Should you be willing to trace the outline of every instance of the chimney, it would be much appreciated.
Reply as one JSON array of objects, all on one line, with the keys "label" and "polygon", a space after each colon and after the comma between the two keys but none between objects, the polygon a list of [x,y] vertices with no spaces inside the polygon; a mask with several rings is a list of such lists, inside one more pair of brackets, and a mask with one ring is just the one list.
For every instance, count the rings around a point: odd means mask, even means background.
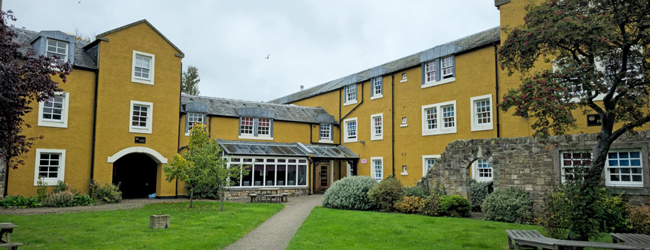
[{"label": "chimney", "polygon": [[300,91],[303,91],[304,89],[304,85],[300,85]]}]

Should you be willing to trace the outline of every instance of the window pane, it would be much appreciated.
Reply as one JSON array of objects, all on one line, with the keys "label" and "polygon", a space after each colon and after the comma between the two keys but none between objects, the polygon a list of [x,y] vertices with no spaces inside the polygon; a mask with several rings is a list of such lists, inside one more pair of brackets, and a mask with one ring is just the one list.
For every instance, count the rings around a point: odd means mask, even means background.
[{"label": "window pane", "polygon": [[306,185],[307,168],[305,165],[302,165],[298,166],[298,185]]},{"label": "window pane", "polygon": [[249,170],[249,174],[245,176],[242,176],[242,186],[251,186],[252,184],[252,176],[253,174],[251,170],[252,170],[252,167],[249,165],[245,165],[244,164],[243,169]]},{"label": "window pane", "polygon": [[274,186],[276,185],[275,178],[275,164],[267,164],[266,167],[266,182],[265,186]]},{"label": "window pane", "polygon": [[253,171],[254,186],[263,186],[264,176],[264,165],[255,165]]},{"label": "window pane", "polygon": [[297,171],[297,167],[294,165],[290,165],[286,168],[288,168],[287,173],[287,185],[296,185]]},{"label": "window pane", "polygon": [[286,178],[287,171],[286,170],[286,165],[278,165],[277,168],[277,184],[278,186],[282,186],[287,185]]}]

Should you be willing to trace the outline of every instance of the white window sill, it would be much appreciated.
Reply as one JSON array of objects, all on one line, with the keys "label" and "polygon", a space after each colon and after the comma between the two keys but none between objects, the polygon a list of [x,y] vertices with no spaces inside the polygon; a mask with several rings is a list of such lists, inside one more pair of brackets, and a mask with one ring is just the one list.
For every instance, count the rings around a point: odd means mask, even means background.
[{"label": "white window sill", "polygon": [[431,87],[444,84],[453,82],[455,81],[455,77],[453,77],[451,78],[443,79],[439,81],[429,82],[426,83],[422,85],[421,86],[422,89]]},{"label": "white window sill", "polygon": [[150,134],[152,134],[152,133],[151,129],[147,129],[137,128],[130,127],[129,132],[132,133]]},{"label": "white window sill", "polygon": [[321,139],[320,138],[319,143],[333,143],[333,140],[327,140]]},{"label": "white window sill", "polygon": [[383,135],[379,135],[381,136],[371,136],[371,141],[383,140]]},{"label": "white window sill", "polygon": [[344,102],[344,105],[342,106],[347,106],[352,105],[357,103],[357,102],[355,99],[354,101]]},{"label": "white window sill", "polygon": [[406,176],[409,174],[406,172],[402,172],[401,174],[402,176]]},{"label": "white window sill", "polygon": [[407,81],[407,80],[401,80],[400,83],[408,82]]},{"label": "white window sill", "polygon": [[406,127],[409,125],[405,124],[401,124],[400,127]]},{"label": "white window sill", "polygon": [[643,183],[636,184],[626,183],[607,183],[606,186],[609,187],[629,188],[644,188]]},{"label": "white window sill", "polygon": [[[43,184],[46,186],[56,186],[58,183],[58,181],[63,181],[63,179],[57,179],[50,178],[46,179],[42,179]],[[34,183],[34,186],[38,186],[38,179],[36,179]]]},{"label": "white window sill", "polygon": [[132,78],[132,82],[137,83],[149,85],[154,85],[153,81],[150,79],[140,78],[133,76]]},{"label": "white window sill", "polygon": [[67,122],[61,121],[50,121],[40,120],[39,118],[38,125],[40,127],[48,127],[63,128],[67,128]]},{"label": "white window sill", "polygon": [[263,136],[245,135],[241,135],[237,138],[242,139],[260,140],[273,140],[273,137],[267,136]]},{"label": "white window sill", "polygon": [[359,140],[356,138],[352,138],[354,139],[344,139],[344,143],[349,143],[356,142]]},{"label": "white window sill", "polygon": [[493,181],[493,178],[476,178],[474,179],[478,182],[486,182]]},{"label": "white window sill", "polygon": [[370,100],[372,100],[379,99],[383,97],[383,95],[375,95],[371,97]]},{"label": "white window sill", "polygon": [[425,130],[422,133],[423,136],[437,135],[448,134],[453,134],[457,133],[456,127],[452,129],[432,130],[433,131]]},{"label": "white window sill", "polygon": [[493,126],[492,124],[488,124],[486,125],[474,126],[474,125],[472,126],[471,131],[484,131],[493,130]]}]

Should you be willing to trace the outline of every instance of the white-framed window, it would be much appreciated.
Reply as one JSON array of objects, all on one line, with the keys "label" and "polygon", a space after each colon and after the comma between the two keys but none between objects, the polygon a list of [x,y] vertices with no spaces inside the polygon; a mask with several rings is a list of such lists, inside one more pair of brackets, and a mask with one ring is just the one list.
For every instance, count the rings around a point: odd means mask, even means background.
[{"label": "white-framed window", "polygon": [[454,55],[436,59],[422,64],[422,84],[421,88],[426,88],[455,81],[455,58]]},{"label": "white-framed window", "polygon": [[240,176],[240,182],[235,179],[231,179],[230,188],[269,187],[282,187],[287,186],[292,187],[299,186],[306,187],[309,174],[308,165],[308,161],[306,158],[286,157],[268,157],[246,156],[228,156],[228,161],[227,166],[240,166],[250,171],[248,175]]},{"label": "white-framed window", "polygon": [[609,186],[636,187],[643,187],[643,167],[641,150],[635,149],[624,149],[622,150],[610,150],[608,153],[606,165],[606,185]]},{"label": "white-framed window", "polygon": [[273,119],[269,118],[240,117],[239,130],[239,138],[242,139],[272,140],[273,140]]},{"label": "white-framed window", "polygon": [[472,164],[473,178],[478,181],[489,181],[493,180],[493,169],[491,165],[486,160],[482,159],[478,159]]},{"label": "white-framed window", "polygon": [[422,136],[441,134],[448,134],[457,132],[457,125],[456,104],[456,100],[452,101],[422,106]]},{"label": "white-framed window", "polygon": [[204,117],[204,115],[200,113],[196,113],[188,112],[186,115],[186,128],[185,135],[188,136],[189,136],[189,132],[195,124],[200,123],[205,124]]},{"label": "white-framed window", "polygon": [[402,165],[402,170],[401,175],[404,176],[408,175],[408,169],[407,165]]},{"label": "white-framed window", "polygon": [[402,77],[400,81],[401,83],[406,82],[407,82],[407,75],[406,73],[402,73]]},{"label": "white-framed window", "polygon": [[433,166],[435,163],[440,157],[440,155],[423,155],[422,158],[422,176],[424,177]]},{"label": "white-framed window", "polygon": [[480,96],[470,98],[471,116],[471,131],[476,131],[493,130],[493,117],[492,98],[492,94]]},{"label": "white-framed window", "polygon": [[35,166],[34,182],[34,186],[38,186],[39,176],[44,184],[48,186],[52,186],[56,185],[59,180],[64,182],[65,168],[65,156],[66,150],[58,149],[36,149]]},{"label": "white-framed window", "polygon": [[332,132],[332,124],[320,124],[319,129],[320,138],[319,136],[319,142],[323,143],[323,142],[327,143],[331,143],[333,141]]},{"label": "white-framed window", "polygon": [[383,97],[383,88],[382,77],[374,77],[376,78],[372,78],[371,83],[371,100],[377,99]]},{"label": "white-framed window", "polygon": [[38,126],[47,127],[67,128],[68,117],[69,107],[69,93],[55,93],[55,95],[42,102],[39,102],[39,113]]},{"label": "white-framed window", "polygon": [[407,117],[402,117],[402,124],[401,122],[400,127],[406,127],[408,126],[407,121]]},{"label": "white-framed window", "polygon": [[254,134],[254,118],[252,117],[241,117],[240,122],[240,135],[248,135],[253,136]]},{"label": "white-framed window", "polygon": [[59,64],[63,64],[67,62],[68,61],[68,57],[69,43],[67,42],[51,39],[47,39],[47,55],[48,57],[52,57],[56,56],[60,58],[55,60],[58,65]]},{"label": "white-framed window", "polygon": [[380,181],[383,179],[384,179],[383,170],[383,157],[371,157],[371,169],[372,177],[377,180]]},{"label": "white-framed window", "polygon": [[561,176],[561,180],[563,184],[566,180],[572,180],[576,178],[575,167],[579,167],[586,168],[590,167],[592,160],[592,154],[587,151],[560,151]]},{"label": "white-framed window", "polygon": [[344,120],[344,143],[353,142],[357,142],[358,138],[357,133],[357,118],[350,118]]},{"label": "white-framed window", "polygon": [[371,124],[371,129],[370,127],[371,135],[371,140],[382,140],[383,138],[383,113],[379,113],[381,114],[375,114],[370,116]]},{"label": "white-framed window", "polygon": [[344,106],[353,104],[357,103],[357,86],[356,84],[352,84],[352,85],[345,86],[344,91]]},{"label": "white-framed window", "polygon": [[152,134],[152,121],[153,107],[153,103],[149,102],[134,101],[132,100],[130,104],[131,108],[130,109],[129,132],[136,133],[143,133]]},{"label": "white-framed window", "polygon": [[147,53],[133,50],[132,73],[132,82],[140,83],[144,84],[153,85],[154,83],[155,59],[155,55]]}]

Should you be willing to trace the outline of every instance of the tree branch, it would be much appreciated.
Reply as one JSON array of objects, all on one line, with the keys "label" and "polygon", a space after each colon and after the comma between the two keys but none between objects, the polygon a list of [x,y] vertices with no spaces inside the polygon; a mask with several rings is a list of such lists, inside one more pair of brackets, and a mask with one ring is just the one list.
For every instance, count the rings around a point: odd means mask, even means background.
[{"label": "tree branch", "polygon": [[629,123],[624,125],[624,126],[613,132],[607,139],[610,144],[614,141],[624,133],[636,127],[642,126],[644,124],[650,121],[650,114],[649,114],[644,117],[638,120]]}]

